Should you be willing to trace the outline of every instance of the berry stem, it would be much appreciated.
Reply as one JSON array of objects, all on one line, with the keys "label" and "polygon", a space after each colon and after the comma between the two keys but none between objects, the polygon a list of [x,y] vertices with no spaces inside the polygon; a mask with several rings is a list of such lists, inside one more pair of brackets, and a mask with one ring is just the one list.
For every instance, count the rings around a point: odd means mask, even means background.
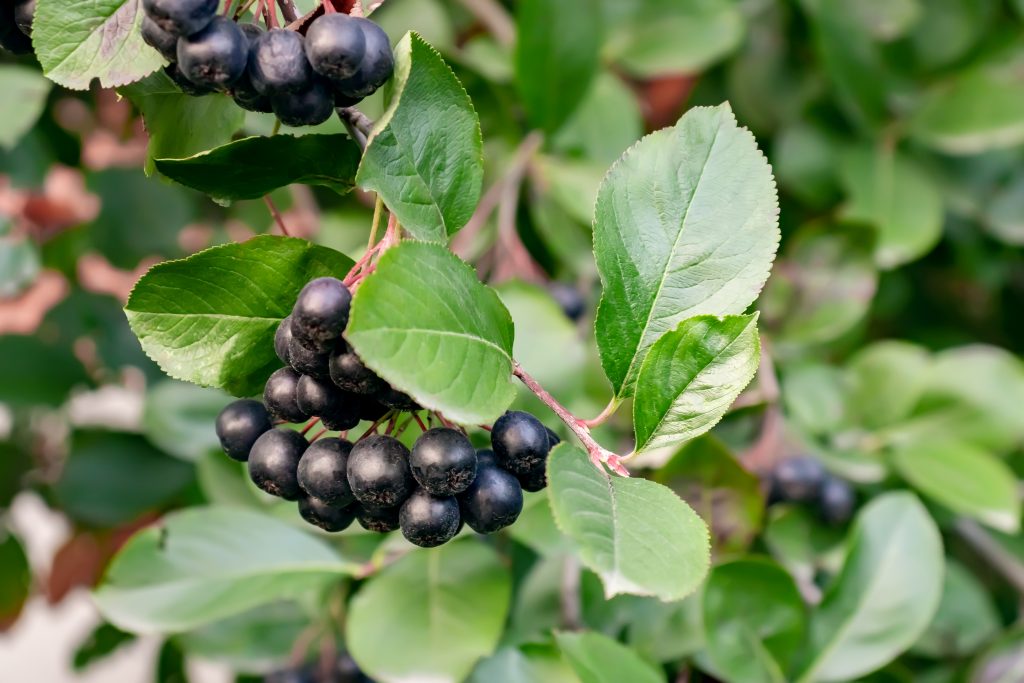
[{"label": "berry stem", "polygon": [[291,235],[287,227],[284,222],[282,215],[269,195],[265,195],[263,199],[276,223],[284,236],[290,237]]},{"label": "berry stem", "polygon": [[321,428],[316,434],[309,439],[311,443],[316,441],[330,430],[326,427]]},{"label": "berry stem", "polygon": [[367,251],[371,250],[376,240],[377,235],[383,210],[383,201],[382,196],[378,195],[375,202],[373,217],[367,245]]},{"label": "berry stem", "polygon": [[336,13],[337,9],[335,8],[332,0],[321,0],[321,4],[324,9],[324,14],[329,14]]},{"label": "berry stem", "polygon": [[358,143],[363,150],[365,148],[373,127],[373,122],[364,114],[355,107],[337,108],[336,112],[346,128],[350,136]]},{"label": "berry stem", "polygon": [[426,425],[418,413],[413,413],[413,417],[420,428],[424,432],[429,431]]},{"label": "berry stem", "polygon": [[314,426],[320,422],[320,418],[317,417],[310,420],[303,428],[300,433],[305,436]]},{"label": "berry stem", "polygon": [[602,463],[614,472],[623,476],[629,476],[629,472],[622,464],[621,457],[609,451],[596,442],[590,433],[590,429],[583,420],[579,419],[563,406],[531,376],[527,373],[517,361],[513,361],[513,374],[517,377],[571,429],[585,448],[593,464],[601,471],[605,471]]},{"label": "berry stem", "polygon": [[278,0],[278,4],[281,10],[285,22],[290,23],[298,19],[298,11],[292,0]]},{"label": "berry stem", "polygon": [[394,410],[390,410],[373,423],[360,438],[358,441],[361,441],[371,435],[376,434],[377,430],[382,423],[390,418],[395,412]]},{"label": "berry stem", "polygon": [[[244,0],[236,10],[233,16],[236,21],[248,10],[255,4],[257,0]],[[255,13],[257,20],[259,15],[258,9]]]},{"label": "berry stem", "polygon": [[613,396],[604,409],[594,418],[587,420],[581,420],[581,423],[589,427],[593,427],[601,425],[617,411],[619,404]]}]

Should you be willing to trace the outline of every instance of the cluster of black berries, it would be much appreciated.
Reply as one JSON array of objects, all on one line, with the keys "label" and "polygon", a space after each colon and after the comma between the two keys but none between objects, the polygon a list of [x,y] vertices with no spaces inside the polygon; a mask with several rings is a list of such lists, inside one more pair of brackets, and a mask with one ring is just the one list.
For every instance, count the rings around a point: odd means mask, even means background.
[{"label": "cluster of black berries", "polygon": [[26,54],[32,51],[31,34],[36,5],[36,0],[0,0],[0,47],[15,54]]},{"label": "cluster of black berries", "polygon": [[373,680],[364,674],[349,654],[345,653],[338,658],[335,666],[324,670],[323,665],[306,665],[299,667],[292,667],[269,674],[264,679],[264,683],[373,683]]},{"label": "cluster of black berries", "polygon": [[306,521],[328,531],[342,531],[356,519],[366,529],[384,533],[400,528],[408,541],[427,548],[443,544],[456,535],[464,522],[479,533],[492,533],[515,522],[523,506],[523,490],[537,491],[545,487],[546,457],[559,438],[531,414],[508,412],[492,426],[492,450],[476,451],[463,432],[450,428],[430,428],[419,437],[411,451],[395,437],[370,432],[354,444],[340,437],[317,438],[310,443],[302,433],[286,427],[273,428],[272,418],[295,424],[317,416],[326,430],[346,432],[364,421],[380,422],[389,412],[421,410],[409,396],[394,389],[364,365],[342,336],[348,322],[351,294],[341,280],[320,277],[305,286],[275,336],[275,350],[286,366],[272,374],[265,386],[263,402],[245,399],[231,403],[217,418],[217,434],[226,453],[236,460],[247,461],[250,477],[259,488],[282,499],[298,501],[300,514]]},{"label": "cluster of black berries", "polygon": [[350,107],[374,92],[390,78],[395,65],[388,35],[371,20],[334,12],[322,14],[309,25],[305,35],[286,28],[263,29],[252,23],[241,24],[216,14],[219,0],[142,0],[145,14],[142,25],[142,38],[171,63],[165,71],[186,94],[200,96],[219,91],[228,92],[239,106],[250,111],[273,113],[287,126],[317,125],[327,120],[336,107]]},{"label": "cluster of black berries", "polygon": [[852,517],[856,504],[856,496],[851,486],[844,480],[828,473],[817,459],[803,456],[790,458],[782,461],[776,466],[772,474],[769,502],[790,502],[813,505],[822,519],[828,524],[837,525],[844,524]]}]

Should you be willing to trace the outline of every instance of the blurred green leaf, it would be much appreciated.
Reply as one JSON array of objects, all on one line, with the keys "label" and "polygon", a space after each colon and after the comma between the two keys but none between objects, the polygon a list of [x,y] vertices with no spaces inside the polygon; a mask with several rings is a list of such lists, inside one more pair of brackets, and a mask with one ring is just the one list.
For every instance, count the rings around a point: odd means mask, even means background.
[{"label": "blurred green leaf", "polygon": [[17,620],[24,604],[28,598],[32,582],[32,574],[26,553],[19,539],[5,529],[0,528],[0,633],[11,627]]},{"label": "blurred green leaf", "polygon": [[0,235],[0,299],[14,297],[34,281],[40,270],[40,259],[38,251],[33,243],[24,238],[20,239],[9,236]]},{"label": "blurred green leaf", "polygon": [[[643,134],[643,122],[639,104],[632,90],[616,75],[607,71],[600,71],[590,84],[585,96],[554,139],[553,144],[569,153],[607,166],[617,160],[627,148],[638,140]],[[590,223],[589,211],[585,223]]]},{"label": "blurred green leaf", "polygon": [[91,383],[84,368],[68,346],[52,345],[32,336],[10,335],[0,335],[0,376],[3,380],[0,384],[0,401],[17,406],[40,404],[59,406],[64,402],[72,388]]},{"label": "blurred green leaf", "polygon": [[191,656],[227,664],[236,672],[251,673],[261,673],[288,659],[295,643],[303,630],[309,626],[309,617],[294,603],[285,602],[265,605],[239,615],[227,618],[175,636],[174,641]]},{"label": "blurred green leaf", "polygon": [[170,454],[187,461],[197,461],[210,451],[220,451],[220,443],[213,427],[217,416],[231,398],[222,392],[175,381],[169,380],[160,382],[148,390],[146,398],[143,419],[144,435],[157,447]]},{"label": "blurred green leaf", "polygon": [[893,340],[878,342],[864,348],[851,358],[847,366],[847,374],[849,390],[849,406],[866,428],[875,429],[899,422],[911,414],[928,384],[932,365],[930,354],[926,349],[908,342]]},{"label": "blurred green leaf", "polygon": [[518,648],[501,648],[491,656],[481,661],[466,683],[535,683],[539,681],[546,683],[579,683],[579,679],[565,662],[558,651],[551,646],[539,644],[531,644]]},{"label": "blurred green leaf", "polygon": [[786,367],[786,371],[781,380],[782,396],[787,415],[806,433],[815,436],[829,435],[843,427],[848,418],[847,400],[848,386],[847,378],[839,368],[821,363],[806,362]]},{"label": "blurred green leaf", "polygon": [[116,652],[122,647],[136,641],[136,636],[120,629],[107,622],[101,622],[78,646],[75,651],[72,664],[74,671],[81,672],[93,664],[103,660]]},{"label": "blurred green leaf", "polygon": [[918,0],[863,0],[850,6],[861,23],[875,40],[886,42],[892,41],[906,34],[921,18],[923,11],[922,7]]},{"label": "blurred green leaf", "polygon": [[916,61],[926,68],[939,68],[954,63],[974,48],[978,40],[989,34],[997,3],[993,0],[916,0],[924,8],[908,36]]},{"label": "blurred green leaf", "polygon": [[959,563],[947,559],[942,596],[938,609],[933,620],[925,632],[912,648],[912,653],[938,659],[971,655],[998,633],[1001,627],[1000,618],[984,585]]},{"label": "blurred green leaf", "polygon": [[590,632],[557,632],[555,636],[560,649],[582,683],[619,683],[626,680],[632,683],[664,683],[665,677],[632,651],[614,640],[598,633]]},{"label": "blurred green leaf", "polygon": [[43,111],[52,84],[37,71],[29,67],[12,64],[2,64],[0,68],[0,90],[5,94],[0,103],[0,147],[11,150],[38,120]]},{"label": "blurred green leaf", "polygon": [[704,647],[701,596],[700,591],[680,601],[668,603],[653,599],[646,599],[639,602],[635,610],[636,617],[627,625],[626,642],[646,659],[658,662],[671,662],[693,655]]},{"label": "blurred green leaf", "polygon": [[966,680],[970,683],[1014,683],[1024,677],[1024,629],[1018,626],[1005,634],[976,660],[972,664]]}]

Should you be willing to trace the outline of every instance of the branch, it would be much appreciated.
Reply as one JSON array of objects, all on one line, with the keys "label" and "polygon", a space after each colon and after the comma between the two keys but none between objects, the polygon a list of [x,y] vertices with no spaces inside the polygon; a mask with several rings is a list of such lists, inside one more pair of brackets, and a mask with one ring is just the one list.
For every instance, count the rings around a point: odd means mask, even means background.
[{"label": "branch", "polygon": [[374,123],[364,114],[354,107],[347,108],[337,108],[336,112],[350,136],[361,147],[364,151],[368,143],[368,139]]},{"label": "branch", "polygon": [[299,16],[296,6],[292,0],[278,0],[278,4],[282,12],[285,21],[289,23],[296,21]]},{"label": "branch", "polygon": [[516,30],[514,21],[505,8],[495,0],[460,0],[461,4],[483,24],[500,45],[510,47],[516,42]]}]

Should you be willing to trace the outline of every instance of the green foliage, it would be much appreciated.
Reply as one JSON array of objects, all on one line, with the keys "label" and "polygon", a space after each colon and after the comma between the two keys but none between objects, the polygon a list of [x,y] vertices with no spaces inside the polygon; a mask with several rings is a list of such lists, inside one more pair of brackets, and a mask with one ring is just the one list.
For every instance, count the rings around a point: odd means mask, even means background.
[{"label": "green foliage", "polygon": [[636,654],[621,644],[601,634],[583,632],[585,633],[556,633],[556,642],[582,683],[612,683],[616,681],[635,681],[639,683],[656,683],[663,680],[662,676]]},{"label": "green foliage", "polygon": [[0,147],[11,149],[19,142],[23,135],[31,129],[44,109],[47,96],[51,89],[51,84],[36,71],[27,67],[16,65],[0,65],[0,88],[6,95],[0,103],[0,122],[2,126],[0,133]]}]

